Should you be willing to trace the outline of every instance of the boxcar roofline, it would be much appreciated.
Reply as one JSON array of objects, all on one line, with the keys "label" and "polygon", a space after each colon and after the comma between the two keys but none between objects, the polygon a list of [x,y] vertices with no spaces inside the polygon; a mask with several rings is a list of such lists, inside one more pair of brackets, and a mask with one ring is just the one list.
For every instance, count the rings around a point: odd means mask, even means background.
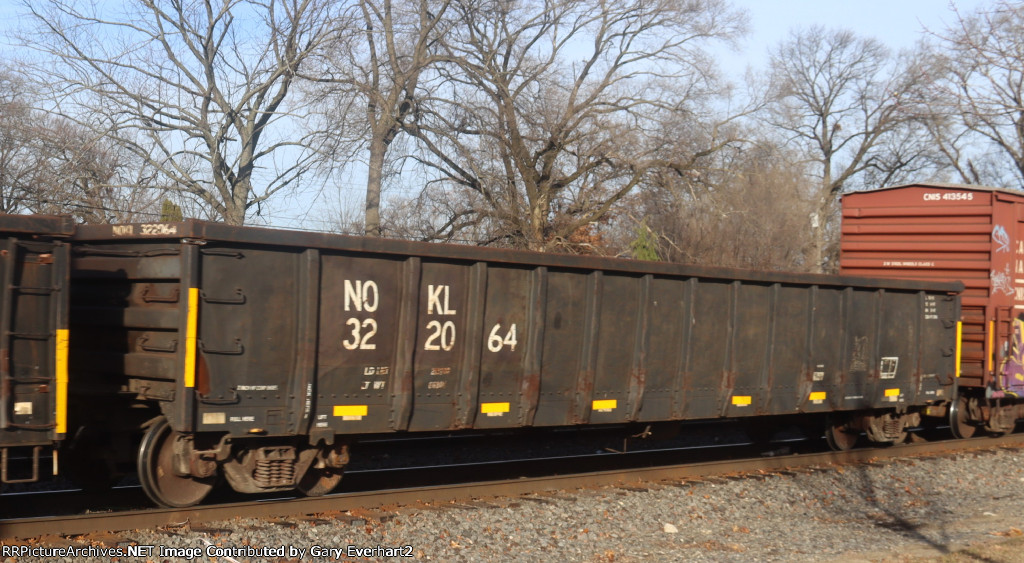
[{"label": "boxcar roofline", "polygon": [[174,223],[143,223],[120,225],[79,225],[73,239],[79,242],[125,240],[191,239],[249,244],[314,248],[347,252],[355,252],[463,260],[560,268],[626,272],[641,275],[648,274],[790,284],[802,284],[826,286],[856,286],[871,288],[960,293],[965,289],[962,282],[943,282],[912,280],[901,280],[819,274],[767,271],[643,261],[614,258],[546,253],[524,250],[498,249],[464,245],[418,242],[392,239],[274,229],[247,226],[241,227],[197,220],[187,220]]},{"label": "boxcar roofline", "polygon": [[1017,191],[999,187],[965,184],[933,182],[920,182],[862,190],[853,191],[841,195],[845,198],[854,194],[881,192],[903,189],[914,187],[959,190],[966,190],[980,192],[994,192],[1003,193],[1016,196],[1024,196],[1024,193]]}]

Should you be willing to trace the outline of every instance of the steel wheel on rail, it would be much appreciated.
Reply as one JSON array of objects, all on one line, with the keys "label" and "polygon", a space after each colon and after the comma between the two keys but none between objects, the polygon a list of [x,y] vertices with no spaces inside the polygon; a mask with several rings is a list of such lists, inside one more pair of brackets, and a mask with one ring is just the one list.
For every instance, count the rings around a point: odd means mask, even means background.
[{"label": "steel wheel on rail", "polygon": [[310,497],[321,496],[330,492],[337,487],[342,478],[342,470],[327,468],[319,468],[314,466],[309,468],[303,476],[296,484],[296,489],[305,495]]},{"label": "steel wheel on rail", "polygon": [[828,445],[833,451],[847,451],[853,448],[856,444],[860,436],[860,431],[849,427],[849,418],[841,415],[829,415],[826,419],[825,437]]},{"label": "steel wheel on rail", "polygon": [[962,439],[970,438],[975,434],[977,427],[968,420],[968,400],[966,396],[961,396],[950,403],[949,412],[949,423],[951,432],[955,438]]},{"label": "steel wheel on rail", "polygon": [[139,447],[137,460],[138,476],[143,489],[150,499],[162,507],[179,508],[191,506],[200,502],[210,493],[216,482],[216,477],[197,479],[175,475],[173,468],[174,444],[178,434],[170,426],[165,417],[160,417],[146,432]]}]

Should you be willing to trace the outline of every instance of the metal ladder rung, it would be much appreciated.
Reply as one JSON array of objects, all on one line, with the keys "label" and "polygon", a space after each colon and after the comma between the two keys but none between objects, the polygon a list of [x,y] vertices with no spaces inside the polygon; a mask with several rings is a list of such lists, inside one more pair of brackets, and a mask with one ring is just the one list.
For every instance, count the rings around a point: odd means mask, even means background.
[{"label": "metal ladder rung", "polygon": [[20,384],[51,384],[55,382],[55,378],[37,377],[23,378],[19,378],[12,376],[2,375],[1,379],[17,385]]},{"label": "metal ladder rung", "polygon": [[0,482],[12,484],[17,483],[24,483],[35,482],[39,480],[40,453],[43,446],[34,446],[32,450],[32,477],[25,479],[8,479],[8,465],[9,457],[8,448],[2,448],[2,455],[0,455]]},{"label": "metal ladder rung", "polygon": [[9,422],[7,427],[11,428],[27,430],[48,430],[56,428],[56,423],[34,424],[25,424]]},{"label": "metal ladder rung", "polygon": [[7,333],[7,338],[12,340],[14,339],[27,340],[46,341],[54,337],[51,335],[35,335],[27,333]]},{"label": "metal ladder rung", "polygon": [[11,290],[16,290],[22,292],[36,292],[44,294],[51,294],[60,290],[58,288],[50,287],[43,287],[21,286],[11,286]]}]

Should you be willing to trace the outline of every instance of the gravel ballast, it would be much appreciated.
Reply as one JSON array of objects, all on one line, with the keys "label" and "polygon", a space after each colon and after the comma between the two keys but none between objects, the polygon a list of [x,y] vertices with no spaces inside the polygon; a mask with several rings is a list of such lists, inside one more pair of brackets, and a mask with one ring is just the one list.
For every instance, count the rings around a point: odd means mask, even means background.
[{"label": "gravel ballast", "polygon": [[[816,470],[679,483],[661,483],[563,491],[525,497],[474,500],[355,513],[276,521],[244,519],[166,530],[141,530],[63,540],[50,538],[28,546],[64,546],[125,549],[131,543],[154,547],[147,558],[122,557],[118,560],[184,561],[194,554],[193,561],[360,560],[491,561],[876,561],[938,556],[973,545],[1016,538],[1024,528],[1024,451],[1003,449],[935,458],[922,458]],[[7,556],[5,561],[53,561],[51,557]],[[1024,561],[1024,553],[1014,551],[1010,560]],[[89,557],[89,561],[111,561],[110,557]]]}]

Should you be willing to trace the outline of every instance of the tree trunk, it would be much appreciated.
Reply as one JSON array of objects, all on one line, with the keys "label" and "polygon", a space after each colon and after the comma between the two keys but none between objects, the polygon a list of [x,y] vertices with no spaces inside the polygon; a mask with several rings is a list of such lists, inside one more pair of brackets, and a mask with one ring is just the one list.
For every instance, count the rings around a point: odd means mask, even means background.
[{"label": "tree trunk", "polygon": [[543,191],[531,207],[528,230],[525,234],[526,235],[528,248],[532,250],[542,251],[547,250],[547,241],[545,235],[546,228],[549,224],[550,200],[550,194]]},{"label": "tree trunk", "polygon": [[383,176],[383,168],[387,147],[383,140],[375,133],[370,144],[370,155],[366,194],[364,235],[378,237],[382,236],[380,221],[380,199]]},{"label": "tree trunk", "polygon": [[229,225],[236,226],[242,226],[245,221],[247,199],[252,187],[244,187],[235,186],[233,189],[233,197],[226,203],[223,215],[224,222]]},{"label": "tree trunk", "polygon": [[810,243],[807,255],[809,270],[814,273],[823,273],[823,248],[824,244],[823,239],[823,219],[819,213],[813,213],[810,218],[810,231],[811,229]]}]

